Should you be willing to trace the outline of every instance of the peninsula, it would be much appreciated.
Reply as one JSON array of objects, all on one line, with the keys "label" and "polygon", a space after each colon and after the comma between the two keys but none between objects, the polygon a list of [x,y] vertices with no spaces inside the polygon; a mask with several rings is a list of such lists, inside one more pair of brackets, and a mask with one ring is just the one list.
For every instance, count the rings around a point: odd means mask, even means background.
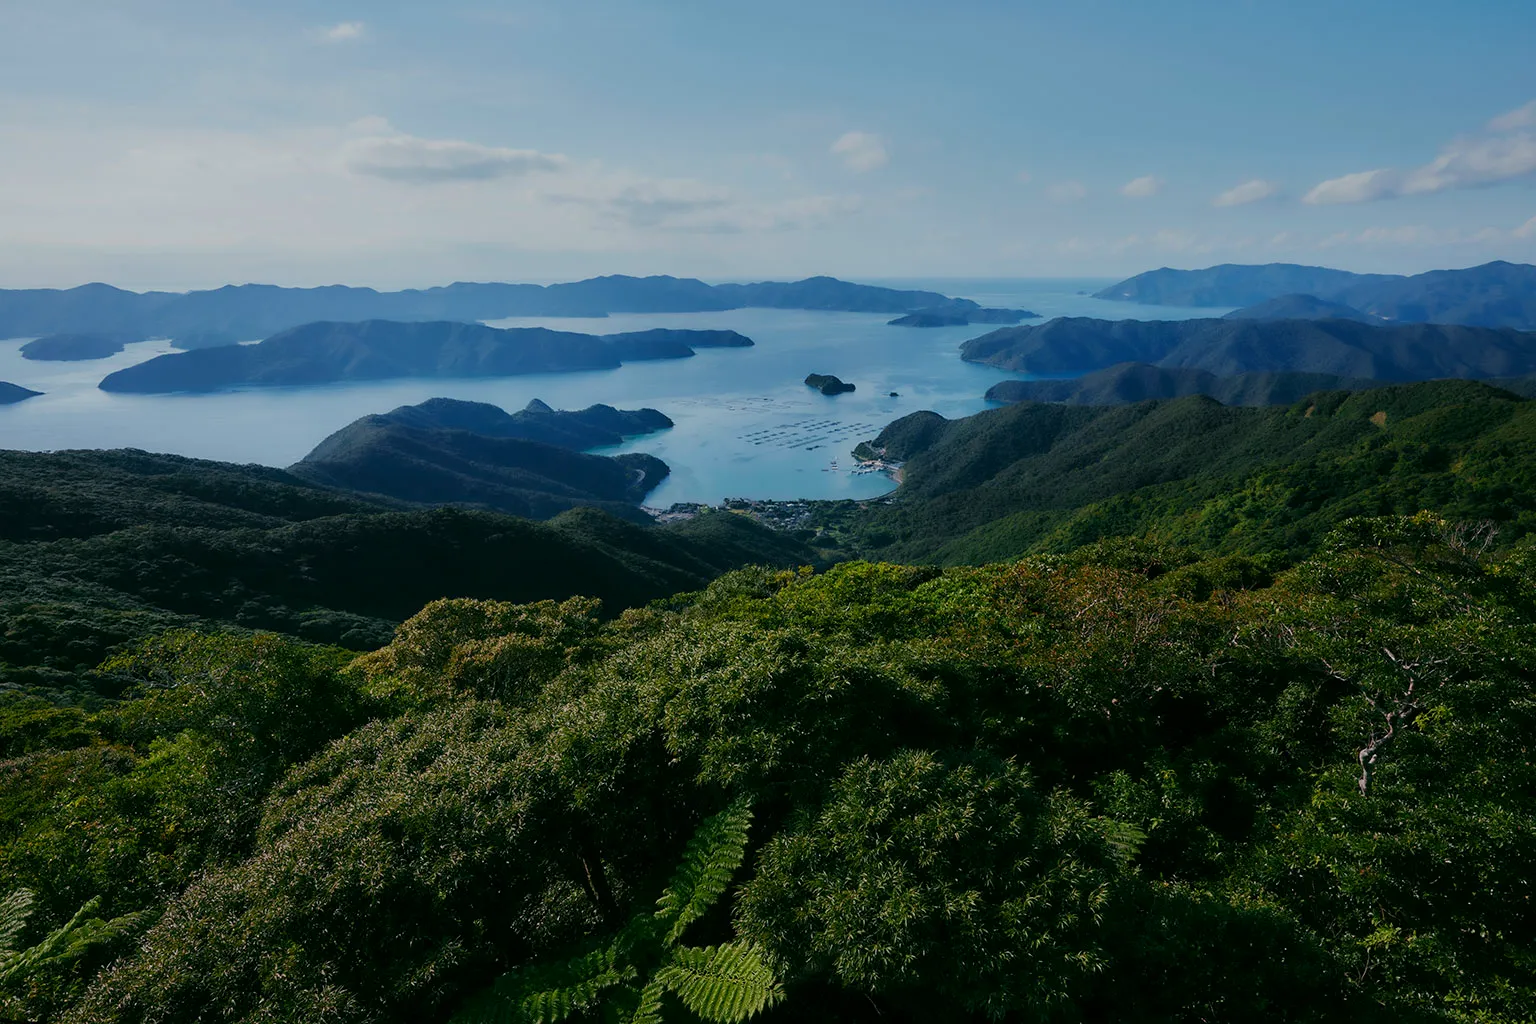
[{"label": "peninsula", "polygon": [[421,505],[468,505],[536,519],[547,519],[578,506],[595,507],[634,522],[649,523],[649,517],[635,506],[669,474],[668,465],[651,455],[630,453],[611,457],[581,453],[578,448],[620,441],[624,433],[645,433],[670,426],[672,422],[654,409],[623,411],[599,405],[580,412],[558,412],[539,401],[514,416],[492,405],[439,398],[358,419],[325,439],[287,472],[314,484]]},{"label": "peninsula", "polygon": [[0,405],[8,405],[23,401],[28,398],[35,397],[43,393],[8,382],[0,381]]}]

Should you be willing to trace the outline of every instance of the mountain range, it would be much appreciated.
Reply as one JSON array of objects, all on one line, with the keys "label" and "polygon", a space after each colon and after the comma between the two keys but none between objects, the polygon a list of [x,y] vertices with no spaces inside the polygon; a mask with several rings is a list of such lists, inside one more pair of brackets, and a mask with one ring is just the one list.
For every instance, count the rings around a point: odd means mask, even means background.
[{"label": "mountain range", "polygon": [[70,289],[0,290],[0,339],[62,333],[123,333],[137,338],[168,337],[188,348],[205,347],[209,340],[227,342],[265,338],[280,331],[315,321],[478,321],[520,316],[602,317],[612,313],[664,313],[716,311],[750,307],[850,311],[898,314],[920,309],[962,311],[978,308],[976,303],[934,292],[861,285],[822,276],[797,281],[710,285],[695,279],[655,276],[640,278],[615,275],[553,285],[460,282],[443,287],[386,292],[339,285],[315,288],[289,288],[260,284],[232,285],[208,291],[138,293],[96,283]]},{"label": "mountain range", "polygon": [[1422,322],[1536,329],[1536,266],[1497,261],[1467,269],[1437,270],[1411,276],[1354,273],[1327,268],[1284,264],[1244,265],[1226,264],[1198,270],[1158,269],[1121,281],[1096,293],[1098,298],[1162,305],[1246,307],[1288,295],[1304,295],[1342,304],[1369,315],[1396,322]]},{"label": "mountain range", "polygon": [[447,322],[401,322],[373,320],[356,323],[318,322],[283,331],[257,344],[223,346],[164,354],[108,375],[99,385],[104,391],[141,393],[210,392],[240,386],[302,385],[402,377],[486,377],[613,368],[625,361],[690,357],[696,347],[749,347],[753,341],[733,331],[654,330],[599,336],[537,328],[500,329],[478,324]]}]

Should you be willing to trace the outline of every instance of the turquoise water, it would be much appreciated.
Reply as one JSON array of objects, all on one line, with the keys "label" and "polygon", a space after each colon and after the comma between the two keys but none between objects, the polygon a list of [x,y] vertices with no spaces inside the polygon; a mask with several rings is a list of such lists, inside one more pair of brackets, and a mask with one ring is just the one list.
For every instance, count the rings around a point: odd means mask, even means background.
[{"label": "turquoise water", "polygon": [[[692,359],[633,363],[613,370],[491,379],[369,382],[320,387],[256,389],[212,395],[160,396],[112,395],[95,388],[105,374],[169,350],[167,342],[142,342],[109,359],[77,363],[40,363],[20,358],[20,341],[0,341],[0,378],[47,394],[0,410],[0,448],[36,450],[130,447],[217,460],[283,466],[299,460],[324,437],[358,417],[437,396],[489,402],[513,411],[537,396],[557,408],[580,408],[600,401],[620,408],[655,407],[674,419],[676,427],[608,451],[644,451],[666,460],[673,473],[646,501],[652,505],[742,497],[767,499],[873,497],[893,489],[892,480],[877,474],[854,474],[850,450],[895,418],[926,408],[952,418],[983,410],[988,386],[1015,375],[960,361],[960,343],[993,329],[987,326],[923,329],[887,327],[888,315],[751,309],[709,313],[620,315],[597,319],[521,318],[494,322],[498,326],[543,326],[600,334],[660,327],[736,329],[757,342],[751,349],[702,350]],[[1028,308],[1042,314],[1169,319],[1212,315],[1220,311],[1135,306],[1092,299],[1084,294],[1110,282],[1075,280],[881,281],[902,287],[924,287],[974,299],[984,305]],[[824,397],[801,383],[810,372],[834,374],[857,385],[855,393]]]}]

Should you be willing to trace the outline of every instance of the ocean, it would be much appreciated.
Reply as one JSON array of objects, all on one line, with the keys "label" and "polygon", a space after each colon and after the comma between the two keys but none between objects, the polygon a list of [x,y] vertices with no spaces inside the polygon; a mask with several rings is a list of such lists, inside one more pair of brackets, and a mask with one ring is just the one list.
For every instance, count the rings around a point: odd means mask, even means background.
[{"label": "ocean", "polygon": [[[169,342],[141,342],[106,360],[60,363],[25,361],[18,352],[25,339],[0,341],[0,378],[46,394],[0,410],[0,448],[35,450],[127,447],[231,462],[286,466],[300,459],[326,436],[358,417],[437,397],[489,402],[514,412],[536,397],[559,409],[577,409],[599,402],[622,408],[655,407],[675,421],[675,427],[602,452],[643,451],[667,461],[673,472],[645,501],[661,508],[676,502],[718,502],[724,499],[872,498],[894,489],[894,481],[881,474],[856,473],[850,450],[898,417],[926,409],[954,419],[989,407],[983,395],[994,382],[1020,376],[959,360],[959,344],[995,328],[986,325],[922,329],[887,326],[888,314],[748,309],[688,314],[618,314],[603,318],[518,318],[491,322],[496,326],[542,326],[578,332],[611,333],[659,328],[736,329],[757,343],[749,349],[704,349],[691,359],[631,363],[612,370],[485,379],[394,380],[313,387],[259,388],[208,395],[145,396],[108,394],[95,386],[108,373],[170,350]],[[924,288],[973,299],[983,305],[1027,308],[1045,316],[1169,319],[1219,315],[1223,310],[1136,306],[1090,298],[1107,280],[1029,279],[868,281],[902,288]],[[857,386],[853,392],[825,397],[802,382],[812,372],[833,374]]]}]

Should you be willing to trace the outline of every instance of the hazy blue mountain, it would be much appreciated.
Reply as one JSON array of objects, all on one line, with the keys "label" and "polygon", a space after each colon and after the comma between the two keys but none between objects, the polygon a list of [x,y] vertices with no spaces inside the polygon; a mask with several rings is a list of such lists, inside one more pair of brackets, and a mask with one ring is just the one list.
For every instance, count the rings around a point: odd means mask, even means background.
[{"label": "hazy blue mountain", "polygon": [[1260,265],[1225,264],[1198,270],[1179,270],[1166,267],[1140,274],[1094,293],[1097,298],[1161,305],[1204,306],[1249,306],[1287,294],[1331,296],[1355,284],[1392,279],[1390,275],[1363,275],[1328,268],[1276,263]]},{"label": "hazy blue mountain", "polygon": [[1252,266],[1228,264],[1199,270],[1162,269],[1141,274],[1101,290],[1096,297],[1152,304],[1199,306],[1251,306],[1287,295],[1302,294],[1343,304],[1370,315],[1397,322],[1427,322],[1536,330],[1536,266],[1497,261],[1466,269],[1432,271],[1413,276],[1356,274],[1325,268],[1278,264]]},{"label": "hazy blue mountain", "polygon": [[1206,395],[1226,405],[1257,406],[1288,404],[1319,390],[1349,390],[1381,386],[1381,382],[1326,374],[1283,372],[1258,372],[1221,376],[1199,369],[1162,367],[1135,362],[1118,364],[1076,378],[1001,382],[986,391],[987,400],[1010,403],[1026,401],[1087,405],[1116,405],[1155,399],[1169,399],[1192,395]]},{"label": "hazy blue mountain", "polygon": [[9,382],[0,381],[0,405],[7,405],[22,401],[28,398],[38,396],[41,392],[34,391]]},{"label": "hazy blue mountain", "polygon": [[889,325],[927,328],[976,324],[1016,324],[1026,319],[1038,319],[1038,314],[1026,310],[991,308],[980,308],[968,309],[952,307],[921,309],[889,321]]},{"label": "hazy blue mountain", "polygon": [[1274,320],[1345,319],[1378,324],[1386,322],[1381,318],[1361,311],[1345,304],[1304,294],[1289,294],[1226,313],[1222,319]]},{"label": "hazy blue mountain", "polygon": [[600,403],[579,411],[557,411],[538,399],[532,400],[523,410],[510,414],[493,404],[434,397],[417,405],[405,406],[368,418],[420,429],[464,430],[491,437],[514,438],[537,441],[576,451],[620,443],[625,438],[671,428],[674,422],[656,409],[621,410]]},{"label": "hazy blue mountain", "polygon": [[1536,266],[1498,261],[1462,270],[1437,270],[1409,277],[1356,283],[1329,297],[1389,320],[1404,322],[1433,322],[1536,330]]},{"label": "hazy blue mountain", "polygon": [[123,350],[127,342],[133,339],[111,334],[55,334],[37,338],[24,344],[20,350],[23,358],[39,361],[84,361],[106,358]]},{"label": "hazy blue mountain", "polygon": [[1479,378],[1518,376],[1536,372],[1536,334],[1513,330],[1430,324],[1369,325],[1347,320],[1262,320],[1110,321],[1087,318],[1059,318],[1042,325],[1005,328],[964,343],[961,357],[1010,370],[1056,376],[1079,374],[1126,362],[1198,369],[1225,376],[1258,371],[1285,371],[1367,379],[1405,381],[1448,377]]},{"label": "hazy blue mountain", "polygon": [[591,506],[639,523],[650,519],[635,507],[669,472],[666,464],[650,455],[628,454],[612,457],[586,454],[537,440],[437,425],[444,423],[478,423],[483,416],[495,430],[509,427],[480,410],[437,406],[409,407],[387,414],[362,417],[326,438],[287,472],[316,484],[417,504],[477,506],[535,519],[547,519],[574,507]]},{"label": "hazy blue mountain", "polygon": [[658,276],[639,278],[616,275],[556,285],[457,283],[444,287],[387,292],[351,287],[290,288],[251,284],[185,293],[136,293],[97,283],[72,289],[0,290],[0,338],[62,333],[119,332],[187,340],[180,348],[204,347],[209,337],[224,342],[267,337],[282,330],[317,321],[480,321],[516,316],[604,316],[610,313],[710,311],[754,307],[905,313],[917,309],[971,309],[976,303],[931,292],[860,285],[820,276],[796,282],[710,285],[698,280]]},{"label": "hazy blue mountain", "polygon": [[624,359],[678,358],[694,355],[693,347],[750,346],[751,340],[733,331],[654,331],[598,336],[536,328],[497,329],[479,323],[374,321],[355,323],[316,322],[282,332],[254,345],[234,345],[165,354],[108,375],[99,386],[106,391],[145,393],[208,392],[244,385],[297,385],[407,377],[489,377],[618,367]]}]

